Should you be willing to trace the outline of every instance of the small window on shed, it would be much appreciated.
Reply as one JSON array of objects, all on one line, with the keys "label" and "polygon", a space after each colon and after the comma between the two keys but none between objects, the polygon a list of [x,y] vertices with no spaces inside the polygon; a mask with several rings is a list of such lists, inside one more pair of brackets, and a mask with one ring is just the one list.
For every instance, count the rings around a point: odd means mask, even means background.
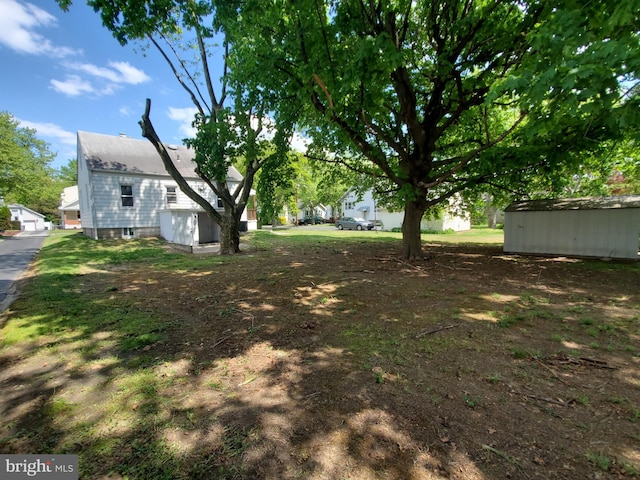
[{"label": "small window on shed", "polygon": [[121,185],[121,199],[123,207],[134,207],[133,194],[133,190],[132,185]]},{"label": "small window on shed", "polygon": [[166,194],[167,194],[166,198],[167,204],[176,204],[177,202],[177,191],[175,186],[167,186],[166,189]]}]

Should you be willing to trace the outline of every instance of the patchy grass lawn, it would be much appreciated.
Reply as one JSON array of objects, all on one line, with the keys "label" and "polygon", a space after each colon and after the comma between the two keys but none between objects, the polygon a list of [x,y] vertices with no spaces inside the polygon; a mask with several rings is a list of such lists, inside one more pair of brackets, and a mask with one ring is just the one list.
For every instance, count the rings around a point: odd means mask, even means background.
[{"label": "patchy grass lawn", "polygon": [[177,253],[155,240],[97,242],[69,232],[52,232],[20,297],[2,320],[0,362],[1,453],[79,453],[82,479],[364,479],[635,478],[640,470],[640,264],[503,255],[500,232],[472,231],[465,235],[424,236],[427,258],[418,264],[398,261],[399,234],[291,229],[275,233],[261,232],[246,237],[245,253],[231,258],[193,256]]}]

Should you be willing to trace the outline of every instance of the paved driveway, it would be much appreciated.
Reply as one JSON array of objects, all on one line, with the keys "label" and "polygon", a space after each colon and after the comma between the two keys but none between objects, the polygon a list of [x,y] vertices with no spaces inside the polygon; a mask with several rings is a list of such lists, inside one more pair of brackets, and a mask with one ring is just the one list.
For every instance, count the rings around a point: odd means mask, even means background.
[{"label": "paved driveway", "polygon": [[23,232],[15,236],[6,238],[0,241],[0,313],[4,312],[15,298],[16,294],[16,282],[24,272],[41,247],[45,237],[50,233],[47,231],[36,231],[34,232]]}]

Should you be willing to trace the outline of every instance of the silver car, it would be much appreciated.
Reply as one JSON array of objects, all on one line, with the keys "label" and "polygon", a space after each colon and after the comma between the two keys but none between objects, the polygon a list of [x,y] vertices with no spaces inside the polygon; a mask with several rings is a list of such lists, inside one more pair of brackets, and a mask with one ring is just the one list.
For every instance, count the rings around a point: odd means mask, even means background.
[{"label": "silver car", "polygon": [[343,217],[335,222],[336,227],[341,230],[345,229],[354,230],[372,230],[374,227],[374,223],[359,217]]}]

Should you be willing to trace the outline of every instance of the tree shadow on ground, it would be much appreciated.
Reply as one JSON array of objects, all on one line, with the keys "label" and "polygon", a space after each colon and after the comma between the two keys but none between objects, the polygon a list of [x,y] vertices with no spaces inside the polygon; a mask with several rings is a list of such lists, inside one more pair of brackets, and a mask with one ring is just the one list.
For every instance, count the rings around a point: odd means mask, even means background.
[{"label": "tree shadow on ground", "polygon": [[56,256],[65,255],[86,265],[82,273],[40,274],[24,293],[48,305],[44,312],[32,317],[25,299],[18,303],[8,320],[34,332],[28,340],[5,347],[0,354],[4,429],[0,442],[2,453],[80,453],[82,478],[372,478],[582,478],[633,475],[640,449],[635,429],[640,405],[638,367],[639,271],[636,265],[608,265],[579,261],[506,256],[494,247],[431,246],[432,257],[423,263],[406,264],[397,260],[390,245],[360,244],[324,245],[225,259],[203,259],[194,264],[154,249],[151,253],[102,251],[104,245],[69,240],[55,246]]}]

